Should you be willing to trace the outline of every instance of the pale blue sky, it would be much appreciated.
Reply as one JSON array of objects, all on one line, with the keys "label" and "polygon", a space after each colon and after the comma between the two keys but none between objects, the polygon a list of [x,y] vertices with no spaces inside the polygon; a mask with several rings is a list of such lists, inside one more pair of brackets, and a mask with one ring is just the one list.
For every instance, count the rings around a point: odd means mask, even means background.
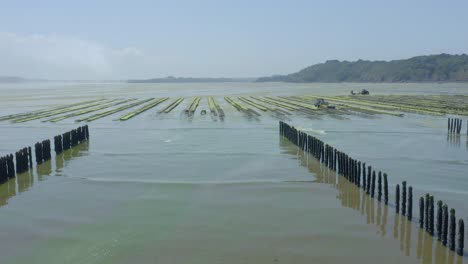
[{"label": "pale blue sky", "polygon": [[306,66],[331,59],[350,60],[362,59],[385,60],[405,58],[417,55],[441,53],[468,53],[468,1],[433,1],[429,0],[383,1],[378,0],[346,1],[331,0],[325,1],[119,1],[96,0],[66,1],[15,1],[0,1],[0,75],[19,75],[27,77],[62,79],[118,79],[160,77],[168,75],[185,76],[242,77],[257,76],[294,72]]}]

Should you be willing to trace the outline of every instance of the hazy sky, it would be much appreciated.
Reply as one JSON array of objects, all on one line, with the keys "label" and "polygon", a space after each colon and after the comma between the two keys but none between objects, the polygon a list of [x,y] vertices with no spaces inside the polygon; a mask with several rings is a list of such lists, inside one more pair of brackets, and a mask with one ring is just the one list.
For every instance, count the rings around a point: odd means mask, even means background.
[{"label": "hazy sky", "polygon": [[182,76],[245,77],[294,72],[306,66],[331,59],[350,60],[362,59],[385,60],[404,58],[416,55],[442,53],[468,53],[468,1],[397,0],[368,0],[284,1],[202,1],[131,1],[105,0],[55,1],[15,0],[0,2],[0,75],[12,75],[36,78],[63,79],[119,79],[161,77],[169,75]]}]

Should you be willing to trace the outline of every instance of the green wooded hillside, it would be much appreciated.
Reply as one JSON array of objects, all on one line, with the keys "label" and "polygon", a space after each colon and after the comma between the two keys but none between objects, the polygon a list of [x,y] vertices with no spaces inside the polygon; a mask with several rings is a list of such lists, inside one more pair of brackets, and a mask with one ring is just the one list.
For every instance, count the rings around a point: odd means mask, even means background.
[{"label": "green wooded hillside", "polygon": [[333,60],[311,66],[294,73],[286,75],[277,75],[269,77],[263,77],[256,80],[258,82],[269,82],[273,81],[292,82],[464,82],[468,81],[468,55],[455,55],[441,54],[439,55],[420,56],[402,60],[384,61],[371,61],[359,60],[354,62]]}]

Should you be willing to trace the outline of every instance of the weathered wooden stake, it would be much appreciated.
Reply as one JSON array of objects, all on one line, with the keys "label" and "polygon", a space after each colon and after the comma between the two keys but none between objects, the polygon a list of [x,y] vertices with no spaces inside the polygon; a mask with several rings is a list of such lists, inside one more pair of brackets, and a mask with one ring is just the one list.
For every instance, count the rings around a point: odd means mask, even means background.
[{"label": "weathered wooden stake", "polygon": [[38,143],[35,144],[35,150],[36,162],[37,164],[41,164],[43,162],[42,149],[42,144],[38,142]]},{"label": "weathered wooden stake", "polygon": [[8,154],[10,155],[7,155],[7,164],[8,178],[11,179],[15,177],[15,171],[14,156],[12,154]]},{"label": "weathered wooden stake", "polygon": [[406,216],[406,198],[407,200],[406,194],[407,196],[406,189],[406,181],[403,181],[402,184],[402,204],[401,209],[403,217],[404,216]]},{"label": "weathered wooden stake", "polygon": [[456,224],[455,209],[451,208],[453,209],[450,209],[450,216],[449,235],[449,248],[451,251],[455,251],[455,242],[456,228]]},{"label": "weathered wooden stake", "polygon": [[63,152],[63,144],[62,135],[58,135],[54,137],[54,147],[56,154],[58,154],[62,152]]},{"label": "weathered wooden stake", "polygon": [[442,239],[442,211],[443,203],[440,199],[437,203],[437,210],[436,225],[437,237],[440,242]]},{"label": "weathered wooden stake", "polygon": [[408,191],[408,206],[407,215],[407,219],[411,221],[412,219],[413,203],[413,199],[412,188],[413,187],[409,186]]},{"label": "weathered wooden stake", "polygon": [[443,206],[442,223],[442,243],[445,247],[447,245],[448,227],[448,207],[445,203]]},{"label": "weathered wooden stake", "polygon": [[29,166],[29,168],[32,168],[33,164],[32,153],[32,149],[29,145],[28,150]]},{"label": "weathered wooden stake", "polygon": [[400,185],[398,184],[397,183],[396,188],[395,199],[396,211],[397,215],[399,213],[400,199]]},{"label": "weathered wooden stake", "polygon": [[431,196],[427,193],[426,192],[425,199],[425,230],[428,231],[429,231],[429,209],[430,205],[428,204],[430,204],[429,200],[430,200],[429,196]]},{"label": "weathered wooden stake", "polygon": [[371,177],[371,168],[372,170],[371,166],[368,166],[367,179],[367,184],[366,193],[369,194],[370,194]]},{"label": "weathered wooden stake", "polygon": [[459,256],[463,256],[464,246],[464,223],[463,219],[459,219],[458,226],[458,232],[457,253]]},{"label": "weathered wooden stake", "polygon": [[430,204],[429,205],[429,232],[432,237],[434,234],[434,197],[431,195],[429,199]]},{"label": "weathered wooden stake", "polygon": [[382,175],[381,171],[379,171],[378,176],[378,200],[380,203],[382,196]]},{"label": "weathered wooden stake", "polygon": [[385,173],[383,174],[384,180],[384,201],[387,206],[388,203],[388,183],[387,174]]},{"label": "weathered wooden stake", "polygon": [[374,197],[375,191],[375,185],[376,175],[375,171],[373,171],[372,176],[371,191],[371,197]]},{"label": "weathered wooden stake", "polygon": [[334,152],[333,165],[333,170],[335,170],[336,172],[337,166],[337,158],[338,158],[337,154],[337,150],[335,149],[334,148]]},{"label": "weathered wooden stake", "polygon": [[361,183],[361,163],[360,160],[357,164],[357,176],[356,174],[357,180],[357,186],[360,187]]},{"label": "weathered wooden stake", "polygon": [[420,220],[419,218],[420,228],[423,229],[424,227],[424,209],[425,207],[424,202],[424,198],[422,197],[420,197],[419,205],[420,213]]},{"label": "weathered wooden stake", "polygon": [[5,157],[0,157],[0,183],[7,181],[7,169]]},{"label": "weathered wooden stake", "polygon": [[365,191],[367,185],[366,182],[366,163],[363,163],[362,166],[362,178],[363,182],[362,186]]}]

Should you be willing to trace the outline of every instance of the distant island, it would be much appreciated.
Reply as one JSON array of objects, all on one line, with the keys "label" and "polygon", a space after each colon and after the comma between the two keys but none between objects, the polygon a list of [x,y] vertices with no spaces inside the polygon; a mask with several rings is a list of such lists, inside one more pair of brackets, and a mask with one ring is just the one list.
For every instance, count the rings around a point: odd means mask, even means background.
[{"label": "distant island", "polygon": [[26,79],[24,78],[13,76],[0,76],[0,83],[20,83],[24,82],[33,81],[33,80]]},{"label": "distant island", "polygon": [[359,60],[354,62],[334,60],[330,60],[326,62],[310,66],[295,73],[284,75],[277,75],[258,78],[255,82],[295,82],[299,83],[316,82],[468,82],[468,54],[457,55],[441,54],[439,55],[419,56],[408,59],[387,61],[373,61]]},{"label": "distant island", "polygon": [[251,82],[255,80],[255,78],[193,78],[189,77],[187,78],[183,77],[179,77],[167,76],[169,77],[161,78],[157,78],[141,80],[129,80],[126,82],[133,83],[209,83],[230,82]]},{"label": "distant island", "polygon": [[13,76],[0,76],[0,83],[7,83],[12,84],[16,83],[39,82],[116,82],[139,83],[210,83],[233,82],[252,82],[256,80],[256,78],[208,78],[176,77],[168,76],[170,77],[160,78],[129,80],[59,80],[37,79],[30,79],[21,77]]},{"label": "distant island", "polygon": [[0,76],[0,83],[9,84],[33,83],[107,83],[112,82],[116,83],[120,82],[124,82],[126,81],[118,80],[60,80],[38,79],[34,79],[26,78],[15,76]]}]

